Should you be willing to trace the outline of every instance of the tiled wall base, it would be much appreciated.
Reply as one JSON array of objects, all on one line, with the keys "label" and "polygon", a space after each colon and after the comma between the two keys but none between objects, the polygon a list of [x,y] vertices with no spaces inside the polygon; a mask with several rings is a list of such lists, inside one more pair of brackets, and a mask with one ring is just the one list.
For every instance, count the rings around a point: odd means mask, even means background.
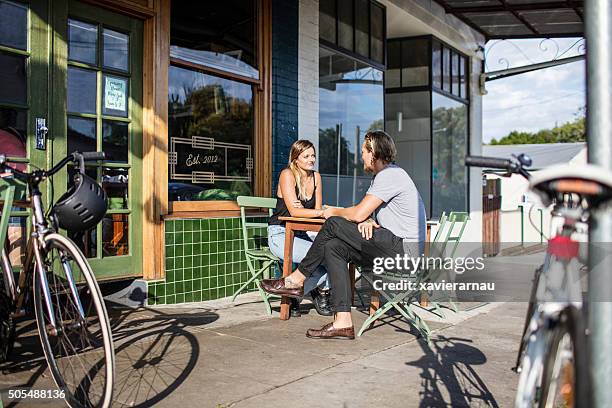
[{"label": "tiled wall base", "polygon": [[[165,221],[166,280],[148,282],[148,305],[182,303],[216,299],[233,295],[236,290],[251,277],[243,250],[240,222],[240,218],[214,218],[210,219],[186,219]],[[254,232],[257,238],[265,239],[267,235],[266,228]],[[243,293],[257,289],[253,283]]]}]

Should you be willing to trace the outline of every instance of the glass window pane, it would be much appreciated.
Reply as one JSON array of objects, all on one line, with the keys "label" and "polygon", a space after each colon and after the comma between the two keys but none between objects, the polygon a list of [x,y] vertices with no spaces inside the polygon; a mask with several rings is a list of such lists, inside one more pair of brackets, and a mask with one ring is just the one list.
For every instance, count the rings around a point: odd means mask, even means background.
[{"label": "glass window pane", "polygon": [[387,59],[387,69],[385,72],[385,88],[396,88],[401,86],[400,78],[401,60],[401,41],[388,41],[387,50],[388,54]]},{"label": "glass window pane", "polygon": [[425,86],[429,85],[429,41],[426,39],[415,39],[411,40],[404,40],[402,43],[402,87]]},{"label": "glass window pane", "polygon": [[450,75],[451,71],[450,66],[450,51],[447,47],[443,47],[443,85],[442,89],[449,92],[451,91],[451,79]]},{"label": "glass window pane", "polygon": [[69,19],[68,22],[68,35],[69,39],[68,54],[69,60],[82,62],[94,65],[97,63],[97,51],[98,29],[96,25],[87,23],[80,21]]},{"label": "glass window pane", "polygon": [[457,96],[459,96],[459,55],[453,51],[452,56],[452,93]]},{"label": "glass window pane", "polygon": [[320,39],[328,41],[335,44],[336,42],[336,0],[326,0],[324,1],[319,1],[319,33]]},{"label": "glass window pane", "polygon": [[97,257],[97,241],[96,228],[95,228],[82,232],[74,232],[68,231],[68,235],[72,240],[80,249],[87,258],[93,258]]},{"label": "glass window pane", "polygon": [[104,167],[102,175],[102,187],[106,192],[108,199],[108,210],[124,209],[128,209],[128,170],[121,168],[110,168]]},{"label": "glass window pane", "polygon": [[433,86],[442,89],[442,55],[441,44],[435,40],[432,45],[433,49],[432,50],[432,66]]},{"label": "glass window pane", "polygon": [[67,108],[69,112],[96,114],[96,72],[94,71],[72,67],[68,67],[68,79]]},{"label": "glass window pane", "polygon": [[433,106],[432,120],[433,124],[432,157],[432,185],[433,195],[431,216],[435,218],[440,216],[441,212],[446,211],[447,215],[451,211],[467,211],[467,174],[464,162],[467,153],[468,133],[468,106],[434,92],[432,100]]},{"label": "glass window pane", "polygon": [[128,115],[128,98],[129,88],[128,79],[114,76],[104,75],[103,78],[103,107],[102,111],[104,115],[127,117]]},{"label": "glass window pane", "polygon": [[369,0],[356,0],[355,20],[355,39],[356,43],[355,52],[369,59]]},{"label": "glass window pane", "polygon": [[467,66],[469,59],[464,58],[466,57],[461,56],[460,65],[460,95],[461,97],[466,99],[468,98],[467,85],[467,78],[468,66]]},{"label": "glass window pane", "polygon": [[372,3],[370,8],[371,12],[371,35],[370,39],[371,43],[371,49],[370,58],[378,62],[383,63],[384,61],[384,41],[385,35],[384,30],[385,22],[384,10],[380,7]]},{"label": "glass window pane", "polygon": [[102,150],[106,155],[106,160],[112,162],[123,162],[127,163],[128,159],[128,123],[107,120],[103,120],[102,127]]},{"label": "glass window pane", "polygon": [[353,50],[353,0],[338,0],[338,45],[348,50]]},{"label": "glass window pane", "polygon": [[0,53],[0,102],[26,105],[27,101],[26,68],[26,58],[21,56]]},{"label": "glass window pane", "polygon": [[77,150],[81,152],[92,151],[96,151],[96,119],[89,119],[73,117],[68,116],[68,129],[67,133],[68,141],[68,152],[71,153]]},{"label": "glass window pane", "polygon": [[[0,108],[0,145],[3,154],[14,157],[27,157],[26,140],[26,124],[27,112],[26,110],[10,108]],[[11,166],[19,170],[26,171],[26,164],[11,164]]]},{"label": "glass window pane", "polygon": [[318,156],[319,170],[322,176],[323,201],[328,204],[348,206],[360,201],[369,187],[371,177],[364,173],[360,150],[366,132],[371,129],[384,129],[384,91],[381,71],[333,51],[320,47],[319,52],[320,61],[326,61],[328,69],[319,73],[319,93],[320,97],[319,118],[319,145]]},{"label": "glass window pane", "polygon": [[27,34],[28,30],[27,23],[28,5],[4,0],[0,0],[0,45],[11,47],[23,50],[27,50]]},{"label": "glass window pane", "polygon": [[171,2],[171,43],[170,52],[173,57],[253,78],[259,78],[257,49],[256,10],[256,0],[226,0],[221,2],[213,1],[190,2],[188,6],[183,2],[175,1]]},{"label": "glass window pane", "polygon": [[103,257],[129,255],[129,229],[128,220],[129,216],[126,214],[111,214],[105,216],[102,221],[102,245]]},{"label": "glass window pane", "polygon": [[[422,198],[428,213],[430,209],[431,161],[431,127],[430,123],[431,115],[430,91],[391,93],[385,95],[385,129],[395,142],[397,150],[396,164],[406,170],[414,182]],[[398,125],[398,112],[402,113],[401,118],[402,122],[401,131]]]},{"label": "glass window pane", "polygon": [[[96,228],[95,228],[82,232],[74,232],[68,231],[68,235],[78,246],[87,258],[93,258],[97,256],[97,241]],[[69,164],[68,169],[68,178],[67,189],[71,188],[73,184],[73,178],[77,168]],[[85,173],[94,180],[98,180],[96,167],[86,167]]]},{"label": "glass window pane", "polygon": [[129,60],[128,56],[129,42],[129,36],[125,34],[105,28],[103,31],[103,63],[104,67],[112,68],[125,71],[128,71],[128,66]]},{"label": "glass window pane", "polygon": [[253,186],[253,89],[250,85],[177,67],[171,66],[169,70],[169,98],[168,102],[169,128],[169,201],[190,200],[232,200],[239,195],[251,195]]}]

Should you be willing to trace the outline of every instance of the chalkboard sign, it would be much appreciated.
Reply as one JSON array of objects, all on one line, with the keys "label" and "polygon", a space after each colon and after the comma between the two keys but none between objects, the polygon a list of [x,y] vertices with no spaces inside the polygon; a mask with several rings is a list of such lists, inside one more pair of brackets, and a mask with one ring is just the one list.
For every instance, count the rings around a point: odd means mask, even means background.
[{"label": "chalkboard sign", "polygon": [[170,168],[170,179],[177,180],[184,180],[198,184],[213,184],[217,181],[242,181],[250,183],[253,166],[253,162],[250,145],[231,143],[218,142],[211,138],[196,136],[189,138],[172,137],[168,157]]}]

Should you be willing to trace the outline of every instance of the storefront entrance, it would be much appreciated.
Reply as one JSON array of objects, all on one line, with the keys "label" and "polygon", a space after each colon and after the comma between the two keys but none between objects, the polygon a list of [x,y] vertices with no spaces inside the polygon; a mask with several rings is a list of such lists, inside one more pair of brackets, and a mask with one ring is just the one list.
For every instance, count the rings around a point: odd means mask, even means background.
[{"label": "storefront entrance", "polygon": [[[98,227],[85,233],[69,233],[88,258],[97,276],[101,279],[142,275],[141,183],[142,133],[142,44],[143,25],[141,21],[100,8],[70,0],[53,1],[52,8],[47,1],[35,0],[24,2],[0,0],[0,81],[3,85],[0,91],[0,134],[3,146],[11,145],[9,156],[22,156],[34,167],[49,167],[72,151],[105,151],[107,156],[106,161],[89,165],[86,172],[103,186],[109,198],[109,211]],[[72,168],[57,175],[46,187],[46,198],[55,200],[65,192],[70,182]]]}]

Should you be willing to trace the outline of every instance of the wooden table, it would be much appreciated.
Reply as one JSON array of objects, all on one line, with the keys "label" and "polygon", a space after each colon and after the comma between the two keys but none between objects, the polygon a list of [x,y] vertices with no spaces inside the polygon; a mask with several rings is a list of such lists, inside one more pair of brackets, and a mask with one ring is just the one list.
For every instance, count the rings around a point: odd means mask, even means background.
[{"label": "wooden table", "polygon": [[[292,272],[292,262],[293,244],[295,235],[295,231],[312,231],[316,232],[320,231],[326,220],[321,218],[278,217],[280,220],[285,222],[285,241],[283,267],[283,277],[289,276]],[[280,320],[288,320],[290,316],[290,298],[283,296],[281,300]],[[434,221],[427,221],[425,254],[427,255],[429,251],[429,247],[431,227],[438,224]],[[379,300],[377,295],[373,294],[370,306],[370,315],[374,313],[379,307]],[[350,273],[354,274],[354,267],[351,267]],[[424,304],[429,303],[424,298]]]},{"label": "wooden table", "polygon": [[[285,241],[283,267],[283,277],[290,275],[292,271],[292,256],[295,231],[310,231],[319,232],[326,220],[322,218],[310,218],[288,217],[279,217],[280,220],[285,222]],[[288,320],[290,316],[290,298],[283,296],[281,299],[281,303],[280,320]]]}]

